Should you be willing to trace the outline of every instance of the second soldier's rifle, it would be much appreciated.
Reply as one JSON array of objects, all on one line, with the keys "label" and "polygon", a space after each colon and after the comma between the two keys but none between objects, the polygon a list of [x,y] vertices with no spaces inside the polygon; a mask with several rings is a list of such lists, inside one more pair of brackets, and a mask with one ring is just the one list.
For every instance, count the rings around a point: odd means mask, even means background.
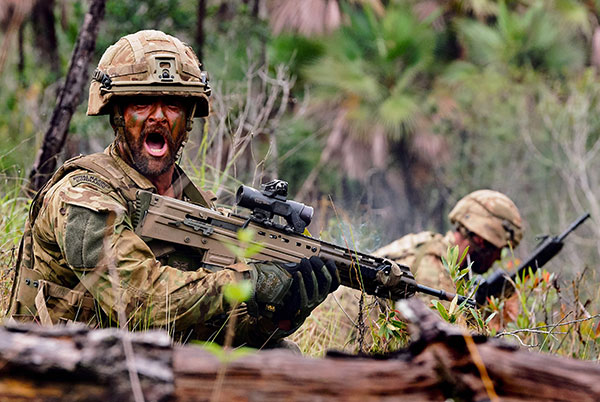
[{"label": "second soldier's rifle", "polygon": [[[363,289],[367,294],[397,300],[412,297],[418,291],[449,301],[453,300],[456,295],[417,284],[408,267],[400,265],[395,277],[399,279],[392,286],[387,279],[391,279],[390,274],[396,264],[388,260],[363,253],[310,237],[304,234],[306,226],[311,223],[313,208],[298,202],[287,199],[287,182],[275,180],[265,184],[262,192],[247,186],[240,186],[235,197],[237,205],[251,210],[249,217],[233,214],[226,216],[215,210],[172,198],[141,190],[137,192],[136,209],[133,225],[136,233],[145,240],[157,240],[192,247],[200,252],[202,266],[209,268],[229,266],[236,263],[236,256],[231,246],[244,247],[238,236],[238,230],[250,227],[256,233],[252,243],[260,245],[260,251],[251,258],[265,261],[298,262],[303,258],[317,256],[324,260],[333,260],[338,268],[342,285],[356,289]],[[474,300],[459,296],[457,302],[474,306]],[[276,222],[276,217],[283,218],[282,223]]]},{"label": "second soldier's rifle", "polygon": [[481,283],[475,294],[475,298],[478,305],[484,305],[487,301],[487,297],[503,295],[506,297],[510,296],[514,291],[513,287],[509,285],[509,282],[513,282],[518,278],[523,278],[529,271],[534,272],[543,266],[561,251],[566,237],[586,220],[591,216],[587,213],[581,216],[571,223],[564,232],[557,236],[545,236],[531,254],[519,265],[514,273],[510,275],[502,269],[496,270],[486,281]]}]

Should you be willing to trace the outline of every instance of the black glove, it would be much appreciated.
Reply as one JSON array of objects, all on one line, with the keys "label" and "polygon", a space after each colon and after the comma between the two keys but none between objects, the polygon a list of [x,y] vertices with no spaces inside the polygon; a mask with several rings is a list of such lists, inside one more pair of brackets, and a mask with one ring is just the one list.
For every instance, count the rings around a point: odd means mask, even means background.
[{"label": "black glove", "polygon": [[336,290],[340,284],[339,274],[336,266],[333,261],[327,261],[325,264],[319,257],[313,256],[309,259],[303,258],[298,264],[285,264],[281,265],[292,275],[293,280],[291,286],[283,300],[283,304],[275,313],[273,318],[278,321],[280,329],[287,330],[298,328],[316,307],[324,301],[328,294]]}]

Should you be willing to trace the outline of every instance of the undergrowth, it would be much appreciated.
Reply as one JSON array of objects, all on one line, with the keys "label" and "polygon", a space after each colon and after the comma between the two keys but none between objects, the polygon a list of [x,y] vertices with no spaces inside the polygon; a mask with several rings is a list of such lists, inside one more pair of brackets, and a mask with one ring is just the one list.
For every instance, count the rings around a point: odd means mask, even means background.
[{"label": "undergrowth", "polygon": [[26,217],[30,201],[27,197],[23,196],[21,189],[22,179],[13,177],[0,173],[0,272],[0,320],[5,316],[9,301],[17,254],[19,242],[22,235]]},{"label": "undergrowth", "polygon": [[[592,286],[597,280],[594,270],[586,269],[570,282],[563,281],[559,274],[542,269],[510,284],[515,288],[514,295],[507,299],[490,298],[489,302],[483,309],[477,310],[455,303],[441,303],[435,300],[429,300],[430,306],[446,321],[460,325],[474,332],[503,339],[529,349],[582,359],[598,359],[600,355],[600,315],[597,309],[600,290]],[[322,356],[329,350],[339,350],[348,352],[385,353],[405,347],[408,341],[406,326],[390,302],[366,296],[361,303],[362,292],[341,287],[313,312],[301,329],[290,337],[307,356]],[[22,232],[30,200],[23,196],[21,190],[22,180],[4,180],[2,196],[0,200],[0,319],[5,316],[8,305],[18,245]],[[444,263],[454,280],[459,294],[470,295],[476,290],[477,282],[468,276],[468,270],[459,268],[462,257],[456,249],[450,249]],[[505,255],[499,265],[507,271],[518,265],[518,261],[512,256]]]}]

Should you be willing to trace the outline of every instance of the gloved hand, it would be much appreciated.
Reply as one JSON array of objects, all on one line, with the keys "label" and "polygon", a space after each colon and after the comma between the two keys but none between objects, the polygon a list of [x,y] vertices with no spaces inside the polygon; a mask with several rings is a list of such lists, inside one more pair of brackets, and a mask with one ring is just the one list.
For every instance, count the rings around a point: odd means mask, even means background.
[{"label": "gloved hand", "polygon": [[289,330],[298,328],[316,307],[324,301],[328,294],[336,290],[340,284],[339,274],[334,262],[332,261],[323,262],[320,258],[313,256],[309,259],[303,258],[298,264],[283,264],[284,268],[292,275],[293,281],[289,290],[283,301],[283,306],[274,314],[273,318],[278,321],[280,329],[285,330]]},{"label": "gloved hand", "polygon": [[336,290],[340,283],[339,274],[335,265],[331,260],[325,263],[318,257],[314,256],[309,259],[304,258],[298,263],[283,263],[279,262],[259,263],[253,263],[252,278],[255,284],[255,294],[248,302],[249,313],[256,316],[261,315],[271,318],[282,330],[288,331],[295,329],[301,325],[315,307],[324,301],[328,294]]},{"label": "gloved hand", "polygon": [[285,264],[278,262],[255,262],[249,265],[253,268],[250,272],[250,278],[254,285],[254,293],[247,303],[249,314],[256,317],[261,316],[272,318],[274,313],[280,310],[284,304],[284,298],[286,297],[293,282],[292,275],[282,266]]}]

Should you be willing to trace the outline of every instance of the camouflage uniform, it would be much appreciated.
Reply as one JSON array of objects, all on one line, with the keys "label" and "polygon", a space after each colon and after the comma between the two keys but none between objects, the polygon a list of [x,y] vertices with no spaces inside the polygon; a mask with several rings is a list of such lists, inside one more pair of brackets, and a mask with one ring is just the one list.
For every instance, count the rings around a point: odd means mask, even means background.
[{"label": "camouflage uniform", "polygon": [[[240,308],[235,342],[260,346],[267,340],[276,341],[296,329],[302,322],[305,316],[290,316],[294,328],[281,329],[254,306],[259,302],[279,306],[293,282],[292,275],[283,268],[268,264],[243,264],[207,269],[198,266],[199,256],[195,250],[155,241],[146,243],[134,233],[132,225],[137,189],[158,192],[153,184],[120,157],[134,160],[128,141],[122,107],[138,96],[175,97],[188,105],[183,141],[177,153],[182,149],[195,117],[206,117],[209,112],[210,87],[207,74],[192,49],[178,39],[159,31],[145,30],[123,37],[105,51],[94,73],[89,92],[87,115],[110,115],[117,139],[104,153],[75,158],[65,163],[37,195],[32,204],[20,248],[9,313],[14,320],[37,320],[45,325],[68,321],[82,321],[94,326],[122,324],[134,329],[165,327],[178,338],[216,339],[231,311],[224,298],[223,285],[248,278],[255,285],[251,301],[254,316],[247,314],[245,305]],[[172,178],[175,197],[213,208],[213,196],[196,188],[177,166]]]},{"label": "camouflage uniform", "polygon": [[[131,328],[142,329],[156,327],[167,327],[180,339],[198,338],[208,339],[219,331],[230,309],[223,297],[222,286],[244,278],[248,267],[240,263],[214,272],[193,265],[194,256],[190,250],[177,250],[172,246],[159,243],[146,243],[133,232],[132,217],[136,189],[155,191],[154,185],[120,158],[113,143],[104,153],[76,158],[66,163],[39,194],[32,206],[22,251],[19,280],[23,282],[23,289],[11,304],[12,318],[24,320],[39,319],[44,325],[68,321],[83,321],[92,326],[117,325],[119,308],[123,308]],[[258,319],[243,313],[236,340],[260,347],[278,329],[265,318]],[[175,187],[179,198],[200,203],[210,207],[214,200],[208,192],[203,192],[194,187],[182,171],[178,170]],[[272,340],[280,339],[285,334],[279,333]]]},{"label": "camouflage uniform", "polygon": [[[151,116],[133,117],[124,113],[146,101],[157,113],[152,119],[168,120],[161,110],[167,99],[177,104],[172,125],[163,136],[163,146],[169,146],[167,168],[153,177],[167,188],[161,188],[162,194],[174,192],[176,198],[213,208],[214,196],[196,188],[174,163],[183,148],[195,117],[207,117],[210,109],[208,77],[192,48],[174,37],[156,30],[144,30],[121,38],[106,50],[94,72],[89,92],[87,115],[109,115],[116,135],[115,142],[103,153],[74,158],[63,165],[33,200],[20,248],[9,313],[13,319],[40,321],[44,326],[66,321],[83,321],[93,326],[126,325],[132,329],[165,327],[182,341],[192,338],[221,341],[223,327],[230,314],[238,316],[235,341],[261,347],[266,341],[274,344],[300,327],[308,315],[328,294],[339,286],[339,275],[333,262],[324,262],[315,256],[290,265],[273,261],[218,267],[199,267],[202,256],[196,249],[154,240],[146,242],[134,233],[132,222],[135,214],[136,192],[141,189],[159,193],[153,183],[131,166],[139,166],[136,157],[148,162],[139,146],[131,146],[130,140],[143,134],[142,128],[148,128]],[[233,313],[224,298],[223,286],[242,279],[249,279],[252,285],[251,298]],[[169,134],[179,149],[171,149],[167,142]],[[308,297],[305,282],[312,284],[315,291]],[[181,124],[185,116],[185,128]]]},{"label": "camouflage uniform", "polygon": [[[448,217],[451,223],[468,231],[477,234],[498,249],[509,246],[516,247],[522,238],[522,221],[518,210],[514,203],[504,194],[491,190],[477,190],[463,197],[450,212]],[[456,290],[448,272],[442,262],[442,257],[446,256],[448,248],[456,245],[455,234],[451,230],[445,236],[431,232],[425,232],[407,235],[378,250],[373,254],[391,259],[398,263],[409,266],[417,282],[424,285],[452,292]]]},{"label": "camouflage uniform", "polygon": [[446,256],[448,248],[454,246],[454,237],[453,232],[448,232],[445,236],[434,232],[425,231],[415,234],[408,234],[386,246],[375,251],[375,255],[388,258],[400,264],[406,265],[410,267],[417,283],[438,289],[442,289],[451,292],[455,292],[456,290],[448,272],[442,264],[442,257]]}]

